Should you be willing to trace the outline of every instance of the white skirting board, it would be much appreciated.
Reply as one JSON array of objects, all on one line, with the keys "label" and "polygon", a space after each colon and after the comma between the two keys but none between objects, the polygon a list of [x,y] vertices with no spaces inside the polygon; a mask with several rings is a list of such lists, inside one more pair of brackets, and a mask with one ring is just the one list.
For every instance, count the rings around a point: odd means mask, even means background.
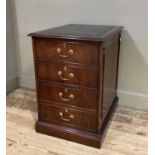
[{"label": "white skirting board", "polygon": [[144,94],[131,92],[126,91],[118,90],[118,94],[117,92],[119,99],[119,104],[125,106],[129,107],[134,108],[145,110],[149,109],[148,108],[148,96]]},{"label": "white skirting board", "polygon": [[19,76],[19,86],[32,89],[36,89],[35,77],[34,79],[34,77],[26,76]]},{"label": "white skirting board", "polygon": [[[149,109],[148,108],[148,98],[146,94],[137,93],[133,92],[124,91],[122,90],[118,90],[119,104],[127,107],[135,108],[145,110]],[[19,86],[27,88],[34,89],[36,88],[35,83],[35,79],[33,77],[25,76],[19,76]]]},{"label": "white skirting board", "polygon": [[6,81],[6,93],[7,93],[18,87],[18,77],[16,76],[14,77],[13,77],[10,79]]}]

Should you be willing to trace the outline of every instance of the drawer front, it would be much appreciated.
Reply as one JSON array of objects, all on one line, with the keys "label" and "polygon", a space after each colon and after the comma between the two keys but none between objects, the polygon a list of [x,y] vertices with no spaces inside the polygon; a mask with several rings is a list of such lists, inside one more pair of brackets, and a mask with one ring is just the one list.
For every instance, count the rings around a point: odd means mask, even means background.
[{"label": "drawer front", "polygon": [[42,38],[36,38],[35,41],[35,51],[36,59],[41,60],[47,61],[51,61],[58,62],[58,61],[63,62],[67,62],[78,63],[88,65],[97,65],[98,55],[98,45],[96,44],[89,44],[74,42],[69,42],[61,40],[50,39]]},{"label": "drawer front", "polygon": [[50,106],[44,103],[40,103],[39,108],[40,113],[39,114],[40,120],[45,121],[51,122],[55,122],[59,123],[74,126],[83,129],[93,131],[97,130],[96,129],[97,123],[96,124],[97,115],[93,113],[84,113],[86,112],[76,110],[72,108],[69,108],[59,107],[55,105],[50,105]]},{"label": "drawer front", "polygon": [[60,82],[66,84],[70,84],[79,85],[87,87],[92,87],[96,88],[97,87],[98,79],[98,72],[97,70],[81,68],[70,66],[68,65],[66,66],[58,64],[48,64],[38,63],[36,64],[37,76],[38,80],[44,80],[56,82]]},{"label": "drawer front", "polygon": [[87,89],[82,89],[70,87],[59,85],[61,84],[53,84],[49,85],[45,84],[40,84],[39,82],[38,87],[38,99],[43,101],[56,102],[60,104],[64,104],[69,105],[80,107],[97,110],[97,93],[98,92]]}]

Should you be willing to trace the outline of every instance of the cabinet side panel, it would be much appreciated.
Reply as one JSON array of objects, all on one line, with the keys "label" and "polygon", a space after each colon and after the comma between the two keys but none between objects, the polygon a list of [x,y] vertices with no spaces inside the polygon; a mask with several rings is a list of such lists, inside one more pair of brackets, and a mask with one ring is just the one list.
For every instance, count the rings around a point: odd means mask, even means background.
[{"label": "cabinet side panel", "polygon": [[38,90],[37,77],[36,64],[36,46],[35,41],[36,43],[36,38],[34,37],[32,37],[32,41],[33,53],[34,66],[35,76],[36,92],[37,102],[37,107],[38,119],[39,117],[39,106],[38,101],[39,97],[38,94]]},{"label": "cabinet side panel", "polygon": [[117,79],[118,65],[119,47],[119,39],[118,39],[106,48],[104,53],[103,55],[104,63],[103,82],[104,80],[103,85],[102,108],[102,121],[104,121],[105,116],[106,116],[111,105],[114,99],[114,98],[117,94],[116,90],[117,84]]}]

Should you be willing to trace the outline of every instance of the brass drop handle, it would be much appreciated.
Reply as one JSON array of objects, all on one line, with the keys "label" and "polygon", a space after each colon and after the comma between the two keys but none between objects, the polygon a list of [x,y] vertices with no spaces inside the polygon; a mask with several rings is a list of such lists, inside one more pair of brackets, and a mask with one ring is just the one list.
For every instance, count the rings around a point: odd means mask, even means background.
[{"label": "brass drop handle", "polygon": [[[64,114],[65,113],[61,112],[58,114],[60,115],[62,120],[67,121],[71,121],[69,120],[74,119],[74,115],[72,114],[69,115],[68,118],[64,118]],[[67,112],[68,112],[68,111],[67,110]]]},{"label": "brass drop handle", "polygon": [[63,98],[63,93],[61,92],[59,92],[59,95],[61,100],[67,102],[71,100],[69,99],[74,99],[74,95],[73,94],[69,94],[69,98]]},{"label": "brass drop handle", "polygon": [[74,77],[74,74],[73,73],[69,73],[67,78],[65,77],[63,77],[63,75],[62,71],[58,71],[58,74],[61,80],[66,81],[67,81]]},{"label": "brass drop handle", "polygon": [[66,58],[71,56],[72,54],[73,56],[74,51],[72,49],[68,50],[67,54],[65,55],[66,54],[62,54],[62,49],[61,48],[57,48],[57,53],[58,53],[60,57]]},{"label": "brass drop handle", "polygon": [[[58,75],[61,80],[66,81],[67,81],[74,77],[74,74],[73,73],[69,73],[68,76],[69,77],[64,77],[63,72],[62,71],[58,71]],[[66,69],[68,68],[64,67],[64,71],[68,70]]]}]

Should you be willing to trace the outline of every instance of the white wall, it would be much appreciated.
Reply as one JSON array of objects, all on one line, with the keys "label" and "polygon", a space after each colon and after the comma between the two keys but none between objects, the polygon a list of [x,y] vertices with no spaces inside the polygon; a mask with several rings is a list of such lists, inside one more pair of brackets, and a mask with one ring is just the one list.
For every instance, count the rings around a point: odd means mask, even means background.
[{"label": "white wall", "polygon": [[40,30],[70,23],[91,24],[104,24],[119,25],[124,26],[124,30],[122,34],[122,41],[120,55],[119,74],[118,89],[118,93],[120,97],[120,104],[128,106],[135,107],[143,109],[147,109],[147,0],[133,0],[135,1],[127,0],[70,0],[12,0],[14,7],[14,14],[16,17],[17,26],[17,30],[18,56],[18,69],[19,73],[20,85],[26,87],[34,88],[34,72],[32,52],[31,38],[27,37],[27,34],[34,31]]},{"label": "white wall", "polygon": [[7,58],[6,63],[6,91],[8,92],[17,87],[18,83],[17,80],[18,82],[17,71],[17,61],[16,56],[17,58],[16,51],[15,37],[14,30],[14,22],[12,14],[12,7],[10,1],[7,0],[6,3],[7,10],[6,15],[6,27],[7,25],[6,30],[7,30],[6,37],[6,60]]}]

